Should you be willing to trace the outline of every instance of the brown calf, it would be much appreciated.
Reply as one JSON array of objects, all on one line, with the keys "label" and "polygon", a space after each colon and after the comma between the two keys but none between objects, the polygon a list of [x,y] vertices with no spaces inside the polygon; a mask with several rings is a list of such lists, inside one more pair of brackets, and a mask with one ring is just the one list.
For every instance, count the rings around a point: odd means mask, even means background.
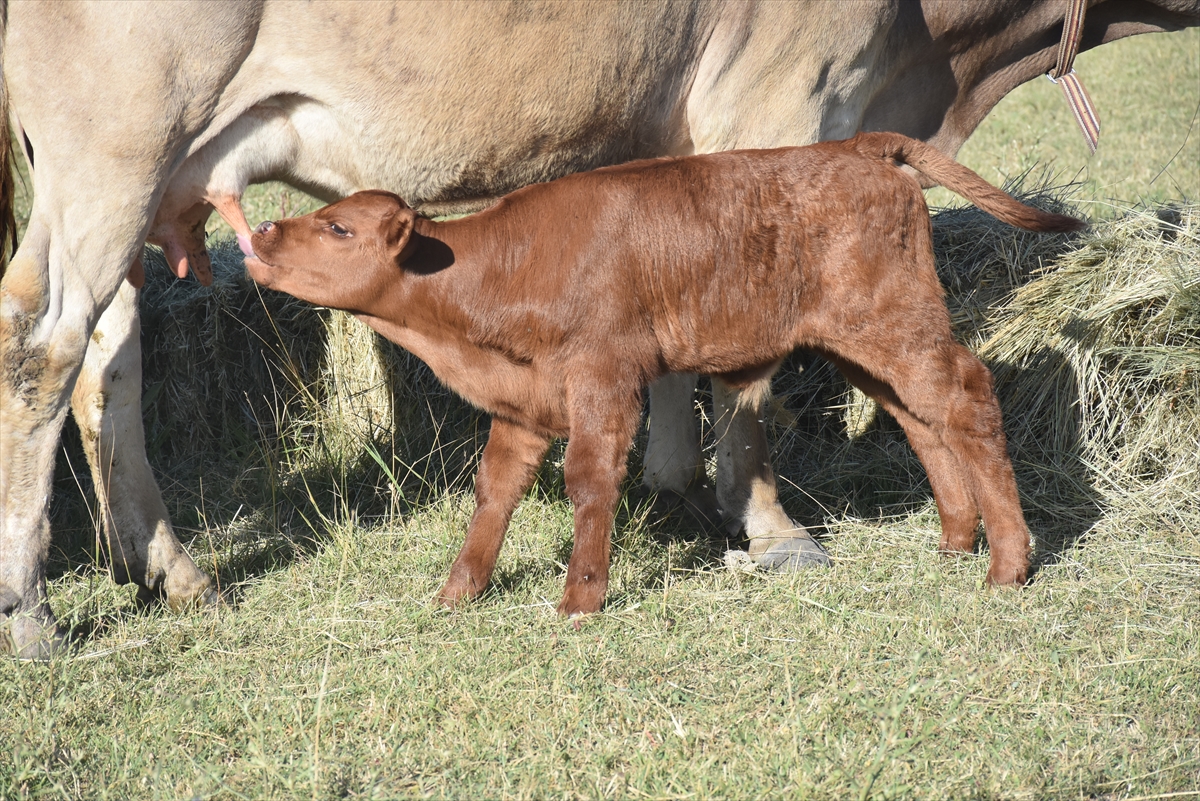
[{"label": "brown calf", "polygon": [[943,551],[970,550],[981,514],[990,548],[989,585],[1024,585],[1030,548],[989,370],[955,340],[932,258],[930,218],[918,182],[892,163],[899,160],[1012,225],[1043,231],[1076,231],[1082,222],[1026,207],[932,148],[896,134],[869,133],[842,142],[635,162],[526,187],[474,216],[440,224],[419,218],[398,196],[378,191],[361,192],[308,215],[258,226],[247,266],[255,281],[320,305],[349,310],[386,337],[424,359],[445,384],[493,416],[476,483],[476,505],[465,543],[438,598],[448,606],[479,595],[491,576],[512,512],[526,491],[553,437],[567,437],[565,484],[575,509],[575,543],[559,613],[571,615],[599,610],[606,594],[613,514],[647,384],[669,372],[706,373],[742,392],[745,403],[760,404],[780,361],[797,347],[820,352],[899,421],[927,471],[941,518]]}]

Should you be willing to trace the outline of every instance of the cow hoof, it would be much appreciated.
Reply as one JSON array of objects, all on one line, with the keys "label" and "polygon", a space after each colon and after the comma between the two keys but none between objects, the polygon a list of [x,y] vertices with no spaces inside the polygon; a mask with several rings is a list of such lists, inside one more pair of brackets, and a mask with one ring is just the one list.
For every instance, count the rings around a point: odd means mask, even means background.
[{"label": "cow hoof", "polygon": [[25,613],[9,617],[0,616],[0,652],[9,652],[21,660],[45,661],[69,651],[70,645],[66,636],[53,620],[45,621],[32,614]]},{"label": "cow hoof", "polygon": [[213,609],[225,605],[226,601],[206,577],[203,583],[194,592],[167,594],[161,588],[153,589],[139,584],[135,598],[137,604],[145,608],[156,606],[163,603],[173,612],[179,613],[193,609]]},{"label": "cow hoof", "polygon": [[227,606],[225,596],[218,592],[216,588],[210,585],[196,596],[179,604],[169,604],[171,608],[177,611],[181,609],[215,610],[221,607]]},{"label": "cow hoof", "polygon": [[763,552],[753,557],[755,562],[759,568],[768,572],[784,573],[794,572],[811,567],[829,567],[832,561],[823,547],[809,536],[796,536],[778,540]]},{"label": "cow hoof", "polygon": [[653,511],[658,517],[685,516],[695,528],[711,530],[722,527],[722,516],[715,491],[706,484],[697,483],[692,485],[683,494],[670,490],[658,490],[653,505]]},{"label": "cow hoof", "polygon": [[148,608],[165,603],[170,610],[177,613],[193,609],[213,608],[224,605],[225,601],[219,592],[209,584],[201,588],[196,593],[176,594],[169,595],[160,588],[156,589],[138,585],[135,600],[140,606]]},{"label": "cow hoof", "polygon": [[177,613],[193,609],[210,609],[222,606],[224,602],[220,594],[206,575],[197,571],[198,577],[183,588],[176,586],[172,587],[166,594],[166,601],[168,608]]},{"label": "cow hoof", "polygon": [[154,607],[162,602],[162,597],[160,593],[139,584],[134,598],[137,606],[144,609]]},{"label": "cow hoof", "polygon": [[736,572],[752,573],[757,571],[758,567],[754,559],[750,554],[743,550],[729,550],[725,552],[723,560],[727,569]]}]

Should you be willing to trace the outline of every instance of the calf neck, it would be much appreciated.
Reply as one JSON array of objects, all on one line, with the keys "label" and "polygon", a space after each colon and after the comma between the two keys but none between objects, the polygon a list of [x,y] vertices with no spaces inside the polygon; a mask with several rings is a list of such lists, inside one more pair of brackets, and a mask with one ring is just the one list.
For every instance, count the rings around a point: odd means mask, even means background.
[{"label": "calf neck", "polygon": [[571,615],[599,610],[607,587],[610,525],[647,385],[668,372],[705,372],[739,393],[747,405],[761,403],[777,365],[796,347],[818,351],[898,419],[928,473],[941,518],[943,551],[970,550],[981,515],[990,548],[989,585],[1023,585],[1028,575],[1029,541],[988,369],[954,340],[933,260],[929,217],[918,183],[896,161],[957,192],[1006,222],[1035,230],[1074,231],[1081,222],[1026,207],[930,147],[895,134],[863,134],[843,142],[635,162],[526,187],[477,215],[441,224],[419,218],[399,197],[383,191],[362,192],[306,216],[258,226],[246,264],[255,281],[321,305],[349,310],[385,337],[423,358],[444,383],[493,417],[476,484],[477,508],[440,599],[449,606],[480,594],[491,575],[513,510],[530,484],[552,438],[568,437],[564,479],[575,510],[575,543],[559,612]]}]

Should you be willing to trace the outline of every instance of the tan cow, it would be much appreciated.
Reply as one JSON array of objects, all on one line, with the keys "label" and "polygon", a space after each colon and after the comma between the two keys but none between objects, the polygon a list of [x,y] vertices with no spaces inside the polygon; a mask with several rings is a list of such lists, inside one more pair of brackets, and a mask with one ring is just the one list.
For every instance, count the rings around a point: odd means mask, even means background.
[{"label": "tan cow", "polygon": [[[68,406],[74,409],[105,504],[104,522],[116,577],[178,606],[215,600],[210,583],[178,545],[145,456],[139,411],[140,371],[136,293],[143,242],[161,243],[176,273],[208,278],[202,223],[214,206],[244,238],[250,233],[237,202],[249,183],[279,178],[330,201],[358,189],[381,186],[412,200],[425,213],[477,207],[521,185],[635,157],[805,143],[887,128],[925,139],[951,155],[1006,92],[1052,67],[1066,0],[861,0],[857,2],[669,2],[297,3],[275,0],[139,3],[0,2],[3,80],[0,219],[11,218],[10,132],[30,163],[35,203],[23,239],[0,284],[0,612],[14,651],[27,657],[50,653],[61,640],[45,591],[45,566],[50,540],[47,512],[54,452]],[[734,414],[737,399],[718,394],[719,413],[732,415],[719,460],[717,496],[731,527],[744,529],[760,562],[787,568],[826,557],[778,505],[761,429],[752,417]],[[658,490],[693,495],[704,472],[690,402],[695,379],[684,377],[654,387],[645,480]],[[1082,48],[1130,35],[1200,24],[1200,0],[1102,0],[1088,10]]]}]

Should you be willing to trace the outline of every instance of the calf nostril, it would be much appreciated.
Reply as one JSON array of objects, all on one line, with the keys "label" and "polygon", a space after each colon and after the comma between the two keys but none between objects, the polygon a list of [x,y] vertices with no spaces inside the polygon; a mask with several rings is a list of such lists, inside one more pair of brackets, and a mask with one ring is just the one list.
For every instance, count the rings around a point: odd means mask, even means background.
[{"label": "calf nostril", "polygon": [[274,223],[270,221],[264,221],[256,227],[255,232],[259,234],[266,234],[274,227]]}]

